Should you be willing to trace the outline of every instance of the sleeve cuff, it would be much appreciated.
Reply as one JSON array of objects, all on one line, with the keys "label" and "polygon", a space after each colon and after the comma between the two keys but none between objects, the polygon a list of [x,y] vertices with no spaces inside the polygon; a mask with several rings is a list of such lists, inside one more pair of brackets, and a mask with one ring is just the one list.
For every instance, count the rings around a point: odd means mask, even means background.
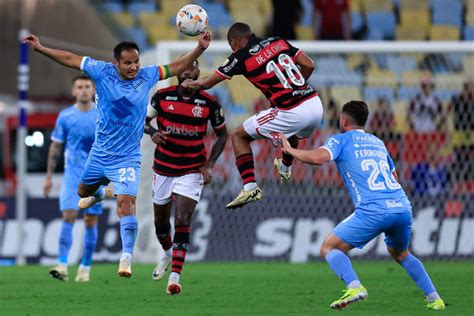
[{"label": "sleeve cuff", "polygon": [[215,69],[215,73],[220,76],[226,79],[231,79],[231,77],[224,74],[217,69],[216,71]]},{"label": "sleeve cuff", "polygon": [[61,143],[65,142],[64,141],[58,138],[51,136],[51,140],[55,142]]},{"label": "sleeve cuff", "polygon": [[304,52],[300,49],[296,52],[295,57],[295,59],[299,57],[298,56],[302,54]]},{"label": "sleeve cuff", "polygon": [[219,130],[225,127],[225,122],[224,122],[220,125],[212,128],[215,130]]},{"label": "sleeve cuff", "polygon": [[330,161],[333,161],[334,159],[333,153],[332,152],[329,148],[325,146],[321,146],[320,148],[325,149],[327,152],[328,150],[328,152],[330,156]]},{"label": "sleeve cuff", "polygon": [[84,56],[82,59],[80,66],[80,70],[83,71],[84,71],[84,66],[85,62],[88,57],[89,56]]}]

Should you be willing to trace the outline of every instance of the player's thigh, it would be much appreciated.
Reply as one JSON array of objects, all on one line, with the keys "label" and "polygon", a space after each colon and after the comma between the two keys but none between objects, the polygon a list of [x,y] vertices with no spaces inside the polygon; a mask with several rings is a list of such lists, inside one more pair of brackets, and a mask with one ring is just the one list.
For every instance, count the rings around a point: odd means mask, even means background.
[{"label": "player's thigh", "polygon": [[153,199],[153,203],[158,206],[165,205],[171,202],[172,198],[173,188],[177,177],[173,177],[161,175],[154,172],[153,176],[152,191]]},{"label": "player's thigh", "polygon": [[81,174],[79,187],[78,189],[79,195],[84,196],[89,196],[94,194],[101,185],[107,185],[109,181],[108,180],[105,175],[105,167],[102,161],[98,158],[93,155],[89,155]]},{"label": "player's thigh", "polygon": [[127,195],[135,197],[137,196],[140,179],[140,156],[118,159],[105,166],[105,177],[113,183],[115,190],[115,195]]},{"label": "player's thigh", "polygon": [[385,242],[388,247],[393,249],[397,251],[404,251],[408,249],[410,242],[411,238],[412,220],[412,215],[410,211],[405,213],[396,213],[387,215],[391,223],[389,227],[385,230]]},{"label": "player's thigh", "polygon": [[301,123],[300,128],[295,135],[299,138],[305,138],[310,137],[314,130],[320,126],[323,115],[323,107],[320,99],[317,95],[305,101],[301,104],[293,109]]},{"label": "player's thigh", "polygon": [[380,234],[384,230],[383,218],[376,215],[361,215],[356,211],[340,223],[334,228],[332,233],[348,244],[353,247],[362,248],[370,241]]}]

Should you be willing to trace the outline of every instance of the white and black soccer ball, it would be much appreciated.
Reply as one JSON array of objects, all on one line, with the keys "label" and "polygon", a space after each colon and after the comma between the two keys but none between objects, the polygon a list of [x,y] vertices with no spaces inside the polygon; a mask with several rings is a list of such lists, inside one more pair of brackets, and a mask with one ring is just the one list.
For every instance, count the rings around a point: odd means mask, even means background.
[{"label": "white and black soccer ball", "polygon": [[200,34],[206,30],[208,23],[208,16],[205,10],[201,6],[193,4],[188,4],[180,9],[177,14],[176,19],[176,24],[179,31],[189,36],[195,36]]}]

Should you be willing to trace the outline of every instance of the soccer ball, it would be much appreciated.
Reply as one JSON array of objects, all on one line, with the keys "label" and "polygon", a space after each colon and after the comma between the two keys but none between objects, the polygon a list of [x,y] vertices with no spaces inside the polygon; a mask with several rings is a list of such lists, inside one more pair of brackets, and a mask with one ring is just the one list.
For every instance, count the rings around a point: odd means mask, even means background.
[{"label": "soccer ball", "polygon": [[208,22],[208,17],[206,12],[201,6],[193,4],[189,4],[180,9],[177,14],[176,19],[176,24],[179,31],[189,36],[195,36],[200,34],[206,30]]}]

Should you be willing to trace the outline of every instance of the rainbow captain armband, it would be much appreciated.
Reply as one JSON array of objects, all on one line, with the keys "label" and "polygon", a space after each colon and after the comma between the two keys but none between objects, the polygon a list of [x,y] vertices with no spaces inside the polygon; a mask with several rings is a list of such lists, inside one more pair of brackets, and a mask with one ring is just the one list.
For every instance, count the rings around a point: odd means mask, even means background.
[{"label": "rainbow captain armband", "polygon": [[157,68],[159,68],[160,76],[160,80],[163,80],[168,78],[170,74],[169,67],[168,65],[161,65]]}]

